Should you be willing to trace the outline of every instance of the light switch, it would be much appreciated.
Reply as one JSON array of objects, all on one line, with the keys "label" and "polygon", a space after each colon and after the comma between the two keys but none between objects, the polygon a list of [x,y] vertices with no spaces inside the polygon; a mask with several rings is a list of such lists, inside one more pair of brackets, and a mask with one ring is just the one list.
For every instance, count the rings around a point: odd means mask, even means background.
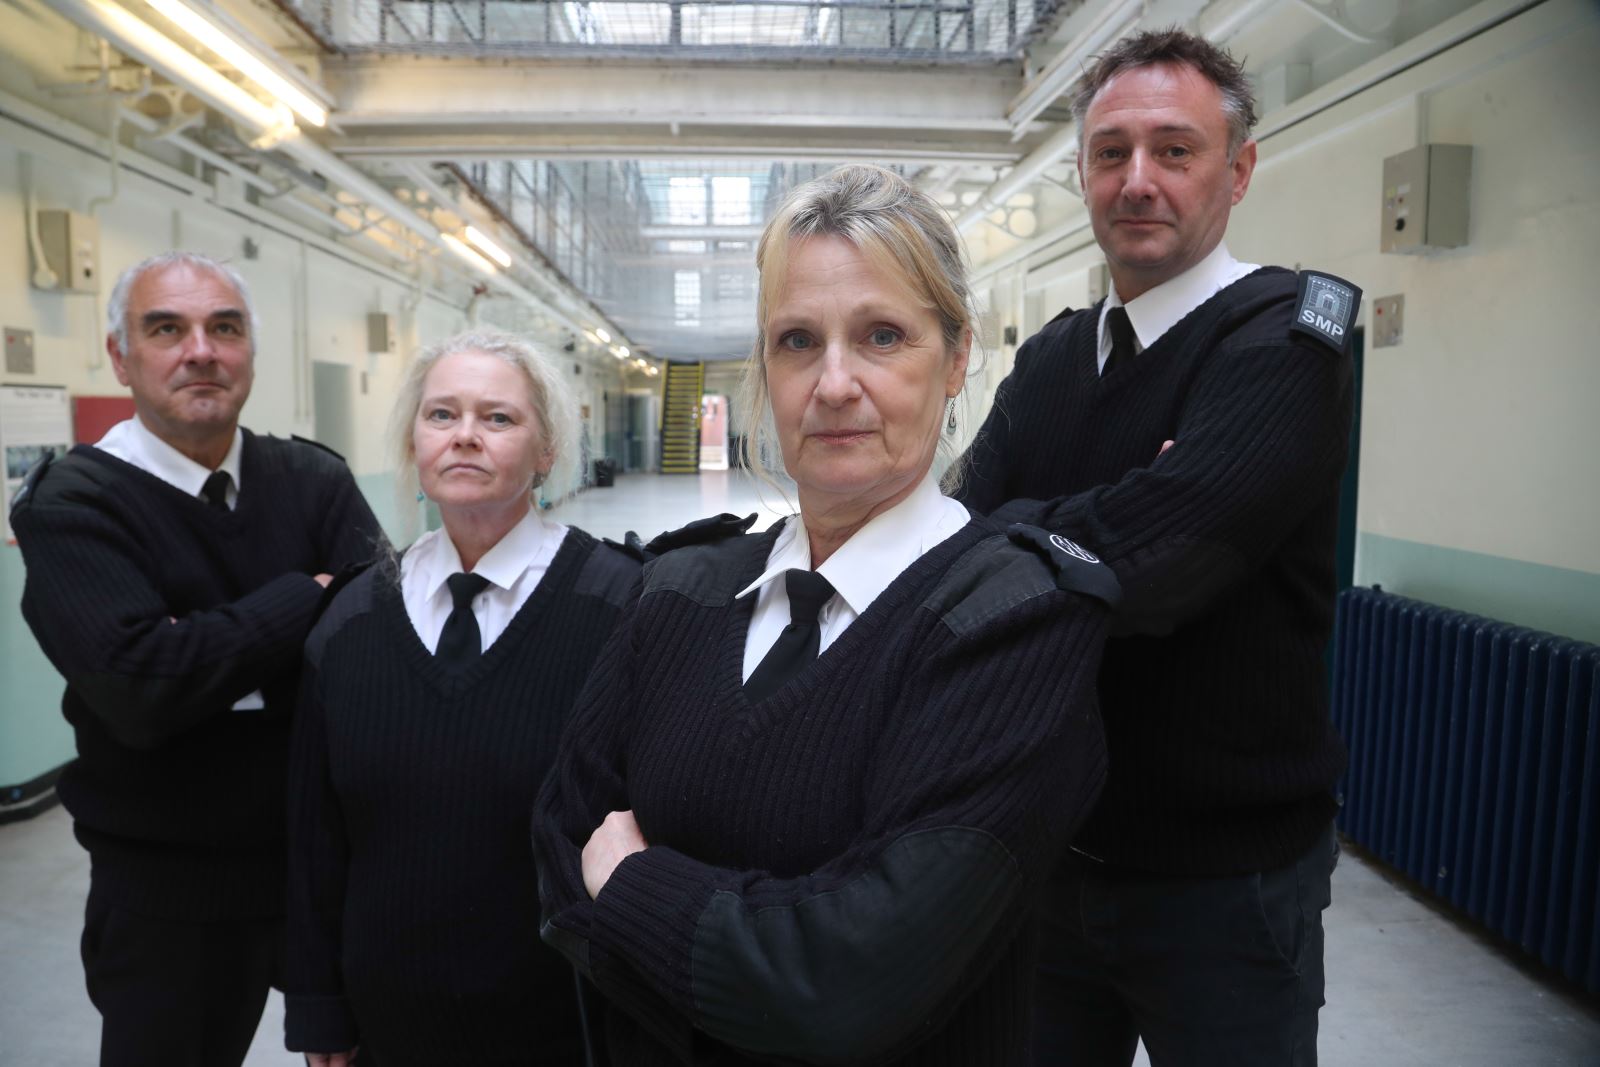
[{"label": "light switch", "polygon": [[1373,338],[1373,347],[1378,348],[1395,346],[1401,343],[1403,328],[1404,294],[1398,294],[1374,299],[1373,306],[1371,333]]},{"label": "light switch", "polygon": [[33,331],[10,327],[4,327],[5,372],[15,374],[31,374],[35,372]]}]

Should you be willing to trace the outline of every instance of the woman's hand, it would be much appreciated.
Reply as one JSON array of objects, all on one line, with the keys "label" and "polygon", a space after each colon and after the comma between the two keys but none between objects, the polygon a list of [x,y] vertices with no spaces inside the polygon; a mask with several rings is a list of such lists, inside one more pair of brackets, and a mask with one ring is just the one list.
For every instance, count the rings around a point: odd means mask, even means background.
[{"label": "woman's hand", "polygon": [[648,846],[630,810],[611,812],[593,833],[582,851],[582,870],[585,887],[592,899],[596,897],[621,861],[631,854],[642,851]]},{"label": "woman's hand", "polygon": [[343,1053],[306,1053],[306,1060],[309,1067],[349,1067],[355,1062],[358,1049],[353,1049]]}]

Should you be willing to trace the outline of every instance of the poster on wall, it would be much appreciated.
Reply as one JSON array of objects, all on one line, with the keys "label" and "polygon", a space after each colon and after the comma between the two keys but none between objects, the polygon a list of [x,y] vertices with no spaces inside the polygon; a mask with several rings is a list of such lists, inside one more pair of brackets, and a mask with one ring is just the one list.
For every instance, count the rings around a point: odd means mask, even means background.
[{"label": "poster on wall", "polygon": [[34,386],[0,386],[0,452],[4,465],[4,508],[0,512],[0,535],[6,543],[13,543],[9,522],[10,504],[29,470],[48,453],[59,456],[68,452],[72,442],[71,414],[67,392],[64,387]]}]

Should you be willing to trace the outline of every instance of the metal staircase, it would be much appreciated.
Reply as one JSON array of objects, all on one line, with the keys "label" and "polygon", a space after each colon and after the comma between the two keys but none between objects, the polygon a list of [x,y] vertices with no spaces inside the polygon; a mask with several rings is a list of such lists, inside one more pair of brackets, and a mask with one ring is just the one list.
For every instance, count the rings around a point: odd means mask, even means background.
[{"label": "metal staircase", "polygon": [[663,395],[660,470],[664,474],[695,474],[699,473],[701,404],[704,384],[704,363],[669,362],[666,367]]}]

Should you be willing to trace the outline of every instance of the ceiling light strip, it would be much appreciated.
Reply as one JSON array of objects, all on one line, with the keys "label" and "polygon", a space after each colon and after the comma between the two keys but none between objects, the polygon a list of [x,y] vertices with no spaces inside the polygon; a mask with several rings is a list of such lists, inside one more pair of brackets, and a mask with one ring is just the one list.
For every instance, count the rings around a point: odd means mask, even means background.
[{"label": "ceiling light strip", "polygon": [[321,127],[326,124],[328,114],[326,109],[197,9],[181,0],[147,0],[149,5],[245,76],[275,99],[284,104],[314,126]]}]

